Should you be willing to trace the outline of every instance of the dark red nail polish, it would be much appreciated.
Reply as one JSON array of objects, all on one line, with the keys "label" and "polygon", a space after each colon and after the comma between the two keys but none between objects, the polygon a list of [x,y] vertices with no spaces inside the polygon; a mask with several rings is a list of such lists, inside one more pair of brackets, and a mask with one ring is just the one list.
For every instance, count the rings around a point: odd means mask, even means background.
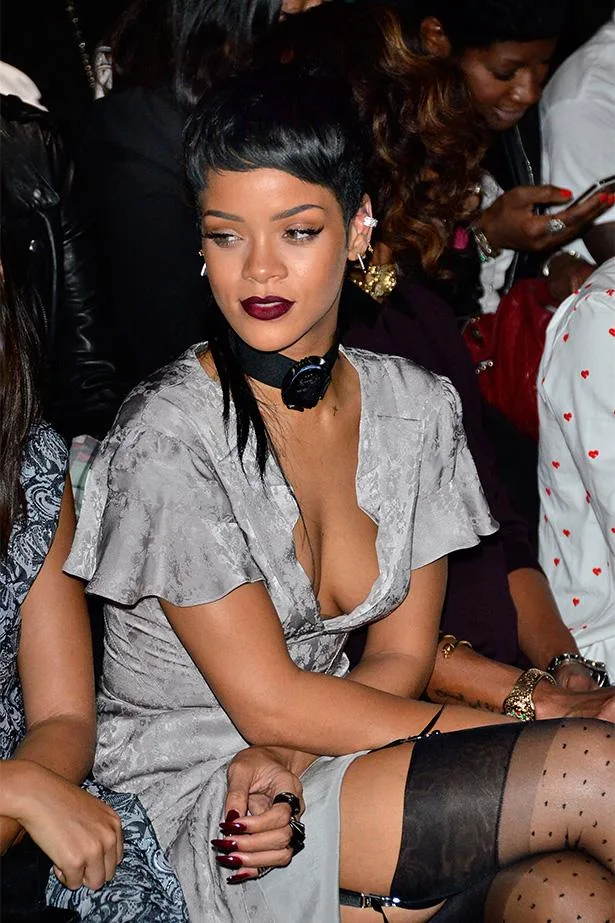
[{"label": "dark red nail polish", "polygon": [[241,872],[226,879],[227,883],[232,884],[238,884],[242,882],[251,878],[251,874],[248,872]]},{"label": "dark red nail polish", "polygon": [[225,823],[231,823],[237,820],[240,816],[239,812],[233,809],[228,812],[225,818]]},{"label": "dark red nail polish", "polygon": [[237,856],[216,856],[216,861],[222,866],[226,868],[234,870],[241,868],[243,864],[241,859]]},{"label": "dark red nail polish", "polygon": [[237,843],[233,840],[225,839],[211,839],[211,845],[215,848],[222,851],[231,852],[236,850],[239,848]]},{"label": "dark red nail polish", "polygon": [[219,827],[225,836],[231,836],[244,833],[248,830],[245,824],[236,822],[230,823],[220,823]]}]

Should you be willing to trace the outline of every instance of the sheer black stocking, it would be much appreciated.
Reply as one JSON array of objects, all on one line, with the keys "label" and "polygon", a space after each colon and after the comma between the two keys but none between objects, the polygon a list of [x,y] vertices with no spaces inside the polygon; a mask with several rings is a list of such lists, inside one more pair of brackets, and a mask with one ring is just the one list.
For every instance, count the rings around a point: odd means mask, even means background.
[{"label": "sheer black stocking", "polygon": [[582,920],[605,923],[615,899],[614,871],[615,863],[615,731],[612,724],[591,719],[567,719],[520,725],[499,725],[446,734],[416,743],[406,784],[401,850],[391,887],[391,894],[416,905],[455,895],[432,919],[441,923],[457,905],[455,922],[540,923]]}]

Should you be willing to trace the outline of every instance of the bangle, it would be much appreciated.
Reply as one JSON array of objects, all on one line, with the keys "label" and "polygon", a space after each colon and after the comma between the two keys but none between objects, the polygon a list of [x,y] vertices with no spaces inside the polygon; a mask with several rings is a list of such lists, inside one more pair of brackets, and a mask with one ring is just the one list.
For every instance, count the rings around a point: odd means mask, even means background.
[{"label": "bangle", "polygon": [[559,667],[565,664],[572,663],[576,663],[584,667],[588,670],[599,687],[609,686],[609,677],[605,663],[587,658],[576,652],[565,652],[552,658],[547,667],[547,673],[554,677]]},{"label": "bangle", "polygon": [[445,642],[441,649],[441,653],[445,660],[447,659],[453,654],[457,647],[463,645],[472,648],[472,645],[469,641],[457,639],[453,634],[445,634],[441,636],[441,640]]},{"label": "bangle", "polygon": [[536,719],[536,711],[533,699],[533,694],[536,687],[541,680],[545,679],[554,686],[556,685],[555,679],[547,672],[536,668],[530,668],[519,676],[512,689],[503,702],[502,710],[504,714],[522,721],[528,721]]},{"label": "bangle", "polygon": [[580,254],[575,251],[556,250],[555,252],[551,254],[544,262],[541,268],[541,273],[544,278],[548,278],[550,275],[550,271],[551,263],[555,258],[564,254],[572,257],[578,260],[584,261],[584,258]]},{"label": "bangle", "polygon": [[496,248],[492,247],[483,231],[471,224],[469,228],[474,238],[479,252],[479,255],[481,262],[485,262],[491,259],[494,259],[501,254],[501,250]]}]

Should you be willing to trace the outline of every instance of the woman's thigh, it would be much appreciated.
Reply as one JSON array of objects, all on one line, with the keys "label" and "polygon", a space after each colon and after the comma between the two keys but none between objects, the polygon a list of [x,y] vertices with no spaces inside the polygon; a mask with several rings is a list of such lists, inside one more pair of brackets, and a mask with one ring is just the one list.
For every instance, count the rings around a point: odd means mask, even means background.
[{"label": "woman's thigh", "polygon": [[615,760],[613,726],[600,721],[566,719],[470,729],[414,744],[373,752],[356,760],[346,772],[341,797],[340,883],[344,889],[396,896],[409,901],[440,900],[494,875],[499,869],[535,854],[557,851],[579,843],[607,869],[613,869],[612,843],[615,838],[615,789],[612,778]]},{"label": "woman's thigh", "polygon": [[[341,797],[340,875],[341,887],[355,890],[387,895],[398,859],[401,841],[406,781],[414,744],[402,744],[396,747],[371,752],[353,762],[345,774]],[[507,718],[478,711],[473,713],[469,709],[445,708],[436,726],[443,733],[477,727],[517,723]],[[430,917],[417,917],[417,923]]]}]

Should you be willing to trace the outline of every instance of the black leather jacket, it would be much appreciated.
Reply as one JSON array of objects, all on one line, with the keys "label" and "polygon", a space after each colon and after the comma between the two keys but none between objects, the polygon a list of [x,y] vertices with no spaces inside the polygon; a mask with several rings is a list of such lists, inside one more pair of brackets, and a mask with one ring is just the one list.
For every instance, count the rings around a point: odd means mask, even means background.
[{"label": "black leather jacket", "polygon": [[71,164],[47,113],[32,107],[13,96],[0,96],[2,218],[2,263],[33,310],[38,312],[45,331],[46,374],[45,416],[67,440],[84,433],[101,438],[110,426],[119,401],[115,389],[115,372],[112,364],[104,358],[108,353],[100,338],[102,330],[97,317],[100,309],[95,282],[96,265]]}]

